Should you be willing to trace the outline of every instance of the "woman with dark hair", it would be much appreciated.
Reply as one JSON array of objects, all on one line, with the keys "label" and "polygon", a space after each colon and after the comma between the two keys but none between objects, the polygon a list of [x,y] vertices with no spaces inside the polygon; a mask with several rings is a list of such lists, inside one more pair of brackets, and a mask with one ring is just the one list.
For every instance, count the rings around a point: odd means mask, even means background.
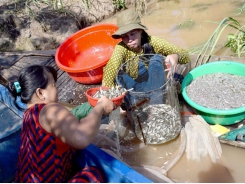
[{"label": "woman with dark hair", "polygon": [[[143,25],[137,12],[132,10],[127,10],[117,16],[117,23],[118,29],[112,36],[115,40],[120,38],[123,40],[117,44],[109,61],[103,70],[103,76],[102,85],[112,87],[110,86],[121,85],[127,89],[133,89],[133,92],[146,92],[155,91],[150,93],[150,96],[142,96],[142,98],[148,98],[151,104],[155,104],[162,103],[163,96],[161,91],[159,88],[164,85],[166,81],[164,72],[169,71],[166,77],[169,77],[172,72],[177,86],[184,78],[183,74],[184,70],[179,73],[175,72],[176,67],[179,63],[184,64],[188,63],[190,59],[188,52],[183,49],[173,45],[163,39],[146,34],[147,27]],[[121,107],[125,110],[129,110],[140,102],[140,99],[137,99],[128,93],[124,99],[126,107],[122,105]],[[118,69],[127,61],[126,69],[123,71]],[[169,63],[173,70],[170,72],[170,68],[166,69],[163,65]],[[185,70],[186,66],[183,67]]]},{"label": "woman with dark hair", "polygon": [[70,111],[58,103],[58,91],[55,84],[57,79],[57,75],[55,69],[49,66],[44,66],[34,65],[23,69],[19,74],[18,81],[9,84],[10,90],[14,96],[20,96],[22,102],[27,103],[27,109],[24,113],[21,134],[21,141],[18,158],[17,171],[15,181],[23,183],[28,182],[32,183],[36,182],[40,183],[45,182],[51,183],[52,182],[104,182],[103,178],[99,170],[91,166],[87,166],[78,172],[73,165],[75,151],[78,149],[84,149],[90,144],[95,137],[99,129],[101,118],[103,114],[109,114],[115,107],[112,101],[105,97],[100,98],[97,104],[87,116],[79,121]]},{"label": "woman with dark hair", "polygon": [[[179,62],[181,64],[189,63],[190,59],[188,52],[181,48],[177,47],[163,39],[148,35],[145,30],[148,28],[142,24],[139,16],[137,12],[132,10],[125,10],[122,14],[118,15],[117,19],[117,23],[118,29],[112,36],[115,40],[120,38],[123,40],[117,44],[110,59],[106,65],[103,70],[103,76],[102,85],[110,87],[116,85],[116,82],[115,82],[117,71],[122,64],[132,58],[138,55],[149,54],[158,54],[166,57],[165,59],[165,63],[170,63],[174,70]],[[128,74],[134,79],[139,78],[138,73],[138,67],[143,67],[140,65],[134,65],[129,69]],[[180,76],[177,74],[175,74],[175,80],[182,80],[184,76]]]}]

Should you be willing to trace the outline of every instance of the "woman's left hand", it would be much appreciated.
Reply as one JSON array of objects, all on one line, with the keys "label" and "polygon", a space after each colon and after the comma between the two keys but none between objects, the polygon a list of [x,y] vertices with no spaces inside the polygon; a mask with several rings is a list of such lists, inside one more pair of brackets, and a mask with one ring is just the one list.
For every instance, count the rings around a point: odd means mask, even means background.
[{"label": "woman's left hand", "polygon": [[178,63],[178,55],[176,54],[170,54],[172,55],[167,55],[167,56],[165,60],[166,65],[168,65],[170,62],[170,66],[172,66],[172,67],[172,71],[169,69],[171,69],[171,67],[168,67],[169,68],[164,71],[169,71],[167,77],[170,78],[168,77],[172,74],[170,73],[173,71],[174,74],[176,67]]}]

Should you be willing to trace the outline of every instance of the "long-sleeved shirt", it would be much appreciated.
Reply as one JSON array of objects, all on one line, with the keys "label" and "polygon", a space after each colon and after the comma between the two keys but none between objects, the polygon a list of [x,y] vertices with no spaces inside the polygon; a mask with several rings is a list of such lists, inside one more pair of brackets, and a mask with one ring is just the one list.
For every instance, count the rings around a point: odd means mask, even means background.
[{"label": "long-sleeved shirt", "polygon": [[[140,55],[130,48],[122,41],[121,42],[117,44],[110,59],[107,64],[104,68],[103,70],[103,74],[102,85],[110,87],[115,86],[115,80],[117,73],[118,70],[123,63],[138,55]],[[178,61],[180,64],[184,64],[189,62],[190,61],[190,57],[188,52],[187,51],[172,44],[163,39],[155,37],[156,36],[150,36],[150,44],[153,48],[156,54],[161,54],[165,56],[173,54],[178,54],[179,58]],[[131,77],[136,78],[137,78],[138,74],[138,65],[136,64],[131,64],[130,67],[127,67],[127,72]],[[143,52],[139,54],[142,56]]]}]

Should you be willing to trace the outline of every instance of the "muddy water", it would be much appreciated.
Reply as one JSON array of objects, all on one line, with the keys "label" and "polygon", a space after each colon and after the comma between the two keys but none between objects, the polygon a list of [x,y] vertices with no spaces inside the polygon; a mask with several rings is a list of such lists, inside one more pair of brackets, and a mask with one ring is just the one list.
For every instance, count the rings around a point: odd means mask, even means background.
[{"label": "muddy water", "polygon": [[[199,44],[206,42],[221,21],[226,17],[232,17],[242,22],[245,18],[245,14],[236,15],[244,2],[240,0],[206,0],[202,1],[198,0],[164,0],[162,1],[152,0],[148,3],[145,15],[142,18],[142,23],[148,27],[147,33],[162,38],[176,45],[186,49]],[[209,158],[202,158],[199,162],[189,161],[184,153],[178,162],[168,171],[167,176],[176,182],[245,182],[244,170],[245,168],[245,149],[233,147],[228,145],[222,144],[223,157],[214,165]],[[127,153],[125,150],[122,154],[125,162],[135,166],[140,165],[148,165],[155,166],[159,168],[164,167],[164,165],[179,148],[179,137],[175,140],[161,145],[147,145],[137,151]],[[230,30],[226,29],[226,31],[222,34],[219,42],[219,46],[223,44]],[[116,16],[103,21],[107,23],[116,23]],[[177,26],[184,22],[188,22],[190,26],[184,26],[181,27]],[[128,144],[130,151],[130,144],[134,144],[133,142]],[[217,55],[222,53],[213,53]]]},{"label": "muddy water", "polygon": [[[239,21],[243,22],[245,14],[241,14],[237,16],[234,16],[239,13],[239,8],[241,8],[244,2],[240,0],[207,0],[203,1],[195,0],[151,0],[147,5],[146,13],[142,18],[142,23],[148,27],[147,33],[157,36],[166,40],[174,44],[187,49],[195,45],[200,44],[206,42],[211,35],[217,27],[220,22],[226,17],[232,17]],[[218,45],[222,45],[226,39],[227,34],[232,30],[226,29],[222,35]],[[116,23],[116,15],[109,19],[102,21],[109,23]],[[181,24],[190,26],[177,26]]]},{"label": "muddy water", "polygon": [[[150,168],[158,172],[158,174],[153,173],[141,173],[147,177],[155,182],[164,182],[164,180],[161,180],[161,174],[159,173],[164,173],[168,178],[175,182],[182,182],[180,183],[189,182],[199,183],[232,182],[245,182],[244,170],[245,168],[245,149],[239,148],[225,144],[221,144],[222,150],[222,157],[216,161],[216,163],[212,162],[209,156],[201,156],[199,160],[191,160],[187,159],[187,155],[185,151],[185,146],[181,142],[180,136],[175,139],[169,142],[163,144],[157,145],[145,145],[141,142],[134,140],[130,142],[124,143],[120,142],[124,148],[121,155],[124,162],[125,162],[134,168],[141,167]],[[177,162],[173,162],[173,166],[169,163],[176,158]],[[184,153],[180,151],[184,149]],[[136,150],[136,145],[139,147]]]},{"label": "muddy water", "polygon": [[171,169],[168,173],[168,177],[177,182],[197,182],[206,183],[227,182],[231,183],[234,182],[238,182],[242,183],[245,182],[245,177],[243,171],[245,168],[245,159],[244,157],[245,151],[244,149],[231,146],[223,144],[221,144],[222,148],[223,155],[222,160],[220,160],[216,163],[211,162],[210,158],[206,157],[201,158],[200,161],[191,161],[186,158],[186,153],[183,154],[181,158]]},{"label": "muddy water", "polygon": [[[203,1],[195,0],[166,0],[162,1],[152,0],[147,5],[146,13],[142,18],[142,23],[148,27],[147,31],[149,34],[163,38],[176,45],[186,49],[198,44],[206,42],[222,20],[226,17],[232,17],[239,21],[244,20],[245,15],[243,14],[236,16],[244,2],[240,0],[207,0]],[[217,164],[212,163],[209,158],[203,158],[199,161],[196,162],[188,160],[185,152],[178,162],[168,171],[167,176],[176,182],[245,182],[245,177],[244,173],[245,167],[245,149],[235,147],[223,144],[221,143],[223,155],[222,160],[219,160]],[[151,165],[159,167],[163,167],[166,162],[179,148],[179,139],[157,146],[152,146],[148,145],[133,154],[123,153],[124,161],[134,166],[141,165]],[[231,31],[228,29],[222,34],[218,46],[222,45],[226,39],[226,35]],[[116,24],[116,16],[105,20],[103,22]],[[177,27],[182,23],[189,22],[189,26],[185,27]]]}]

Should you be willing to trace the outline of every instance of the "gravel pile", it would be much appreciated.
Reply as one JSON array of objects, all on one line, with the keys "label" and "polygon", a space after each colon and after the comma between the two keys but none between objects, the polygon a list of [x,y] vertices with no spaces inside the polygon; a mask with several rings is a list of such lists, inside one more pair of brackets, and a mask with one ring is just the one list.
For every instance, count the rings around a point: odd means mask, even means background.
[{"label": "gravel pile", "polygon": [[210,74],[199,77],[193,80],[189,86],[187,86],[186,91],[190,99],[191,99],[198,104],[210,108],[215,109],[219,109],[224,110],[236,108],[243,106],[245,106],[245,77],[226,73],[216,73],[214,74]]}]

